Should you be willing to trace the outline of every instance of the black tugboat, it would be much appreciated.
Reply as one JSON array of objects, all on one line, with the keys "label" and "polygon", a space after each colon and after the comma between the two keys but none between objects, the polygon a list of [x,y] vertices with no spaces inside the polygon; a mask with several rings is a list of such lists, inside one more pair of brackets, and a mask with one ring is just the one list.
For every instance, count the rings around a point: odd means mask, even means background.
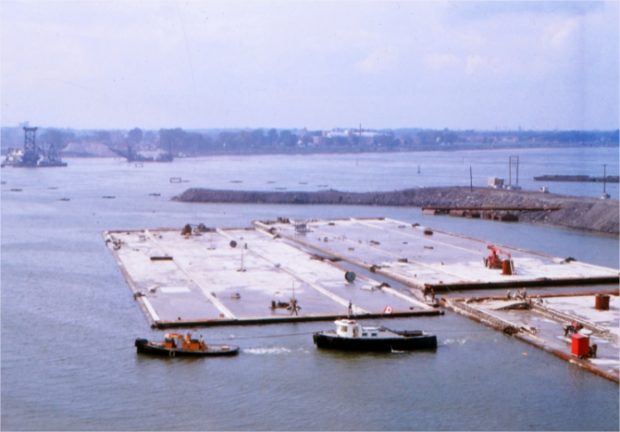
[{"label": "black tugboat", "polygon": [[336,329],[314,333],[313,339],[318,348],[323,348],[353,351],[403,351],[433,349],[437,349],[437,340],[435,335],[431,335],[421,331],[400,331],[392,330],[382,327],[363,327],[353,319],[341,319],[336,321]]},{"label": "black tugboat", "polygon": [[240,347],[232,345],[225,345],[207,344],[201,339],[196,339],[192,338],[190,333],[183,335],[172,333],[165,334],[164,342],[151,342],[146,339],[136,339],[135,344],[138,353],[160,356],[173,357],[197,357],[220,356],[230,356],[237,355]]}]

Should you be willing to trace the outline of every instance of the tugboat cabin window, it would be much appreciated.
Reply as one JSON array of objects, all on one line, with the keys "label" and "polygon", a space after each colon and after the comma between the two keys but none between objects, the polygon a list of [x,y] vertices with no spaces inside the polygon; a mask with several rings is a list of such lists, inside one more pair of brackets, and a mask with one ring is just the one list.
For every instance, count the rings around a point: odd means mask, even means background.
[{"label": "tugboat cabin window", "polygon": [[341,325],[340,327],[340,331],[346,333],[348,329],[349,328],[345,325]]},{"label": "tugboat cabin window", "polygon": [[369,335],[365,332],[361,334],[363,335],[361,336],[365,336]]},{"label": "tugboat cabin window", "polygon": [[377,336],[377,333],[371,333],[371,336]]}]

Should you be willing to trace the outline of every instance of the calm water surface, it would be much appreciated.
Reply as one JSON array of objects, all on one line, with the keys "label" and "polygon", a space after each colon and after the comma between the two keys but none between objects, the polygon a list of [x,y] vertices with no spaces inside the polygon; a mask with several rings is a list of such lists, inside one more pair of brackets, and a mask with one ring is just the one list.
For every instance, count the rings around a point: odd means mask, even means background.
[{"label": "calm water surface", "polygon": [[[175,161],[171,164],[145,164],[142,168],[114,159],[93,160],[71,159],[67,168],[33,170],[6,168],[2,170],[2,271],[1,275],[2,365],[2,430],[60,430],[333,429],[344,430],[475,429],[618,430],[618,385],[592,375],[525,344],[456,315],[388,321],[394,328],[420,328],[437,333],[441,345],[435,353],[349,355],[315,350],[310,334],[332,324],[316,323],[198,329],[208,341],[237,343],[243,354],[231,359],[173,360],[138,357],[132,343],[136,337],[161,337],[161,332],[150,329],[102,239],[101,232],[107,229],[173,227],[202,222],[209,226],[247,226],[253,219],[287,217],[387,216],[503,243],[618,268],[618,238],[545,227],[423,215],[416,209],[368,207],[187,204],[168,200],[189,187],[310,190],[327,187],[344,190],[389,190],[411,186],[469,184],[469,164],[474,168],[474,184],[482,186],[488,176],[508,177],[507,155],[520,154],[520,185],[533,190],[541,185],[530,180],[533,175],[571,173],[599,175],[605,162],[610,174],[618,174],[618,149],[556,149],[548,150],[389,154],[222,157]],[[552,184],[551,191],[579,195],[599,195],[602,185]],[[186,178],[188,183],[169,183],[170,176]],[[608,185],[608,191],[617,199],[618,187]]]}]

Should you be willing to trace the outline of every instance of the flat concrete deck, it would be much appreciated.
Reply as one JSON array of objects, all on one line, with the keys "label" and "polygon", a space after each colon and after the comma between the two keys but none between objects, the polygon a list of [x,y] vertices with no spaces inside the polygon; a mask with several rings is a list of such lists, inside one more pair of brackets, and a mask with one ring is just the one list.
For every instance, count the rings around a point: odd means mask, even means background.
[{"label": "flat concrete deck", "polygon": [[[137,299],[153,326],[159,327],[259,323],[285,321],[330,319],[347,315],[350,301],[354,315],[359,317],[394,316],[411,316],[419,314],[437,314],[441,312],[410,296],[385,286],[381,287],[380,282],[358,275],[352,283],[345,280],[345,271],[334,263],[306,252],[282,239],[275,238],[253,228],[245,229],[221,229],[181,236],[181,230],[109,231],[104,236]],[[301,308],[296,312],[284,307],[272,308],[272,302],[290,303],[291,298],[295,298]]]},{"label": "flat concrete deck", "polygon": [[503,275],[501,270],[486,268],[482,259],[489,255],[488,242],[406,223],[391,219],[373,219],[314,220],[305,222],[306,230],[301,230],[299,223],[275,222],[255,222],[255,227],[305,246],[313,248],[331,256],[337,257],[391,278],[415,288],[433,287],[435,291],[496,288],[513,288],[529,286],[553,286],[583,284],[618,283],[620,274],[618,270],[565,259],[500,245],[502,259],[511,256],[514,264],[514,275]]},{"label": "flat concrete deck", "polygon": [[[506,331],[523,340],[613,381],[618,382],[620,377],[620,301],[616,290],[615,294],[610,295],[609,310],[597,310],[595,306],[595,295],[551,296],[530,299],[528,302],[495,298],[469,300],[453,299],[445,301],[445,305],[455,311],[475,319],[495,328]],[[571,339],[564,334],[564,326],[574,321],[581,323],[589,336],[591,345],[596,344],[598,348],[596,358],[579,359],[571,354]]]}]

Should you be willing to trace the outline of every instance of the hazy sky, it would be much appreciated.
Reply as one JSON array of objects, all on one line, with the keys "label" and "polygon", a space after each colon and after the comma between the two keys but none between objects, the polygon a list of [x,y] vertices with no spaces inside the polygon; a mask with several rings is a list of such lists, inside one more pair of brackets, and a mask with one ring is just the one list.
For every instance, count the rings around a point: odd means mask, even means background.
[{"label": "hazy sky", "polygon": [[100,1],[1,1],[1,122],[4,127],[27,121],[36,126],[87,128],[161,128],[263,127],[324,129],[362,125],[369,128],[421,127],[442,128],[614,129],[619,127],[619,1],[587,2],[353,1]]}]

